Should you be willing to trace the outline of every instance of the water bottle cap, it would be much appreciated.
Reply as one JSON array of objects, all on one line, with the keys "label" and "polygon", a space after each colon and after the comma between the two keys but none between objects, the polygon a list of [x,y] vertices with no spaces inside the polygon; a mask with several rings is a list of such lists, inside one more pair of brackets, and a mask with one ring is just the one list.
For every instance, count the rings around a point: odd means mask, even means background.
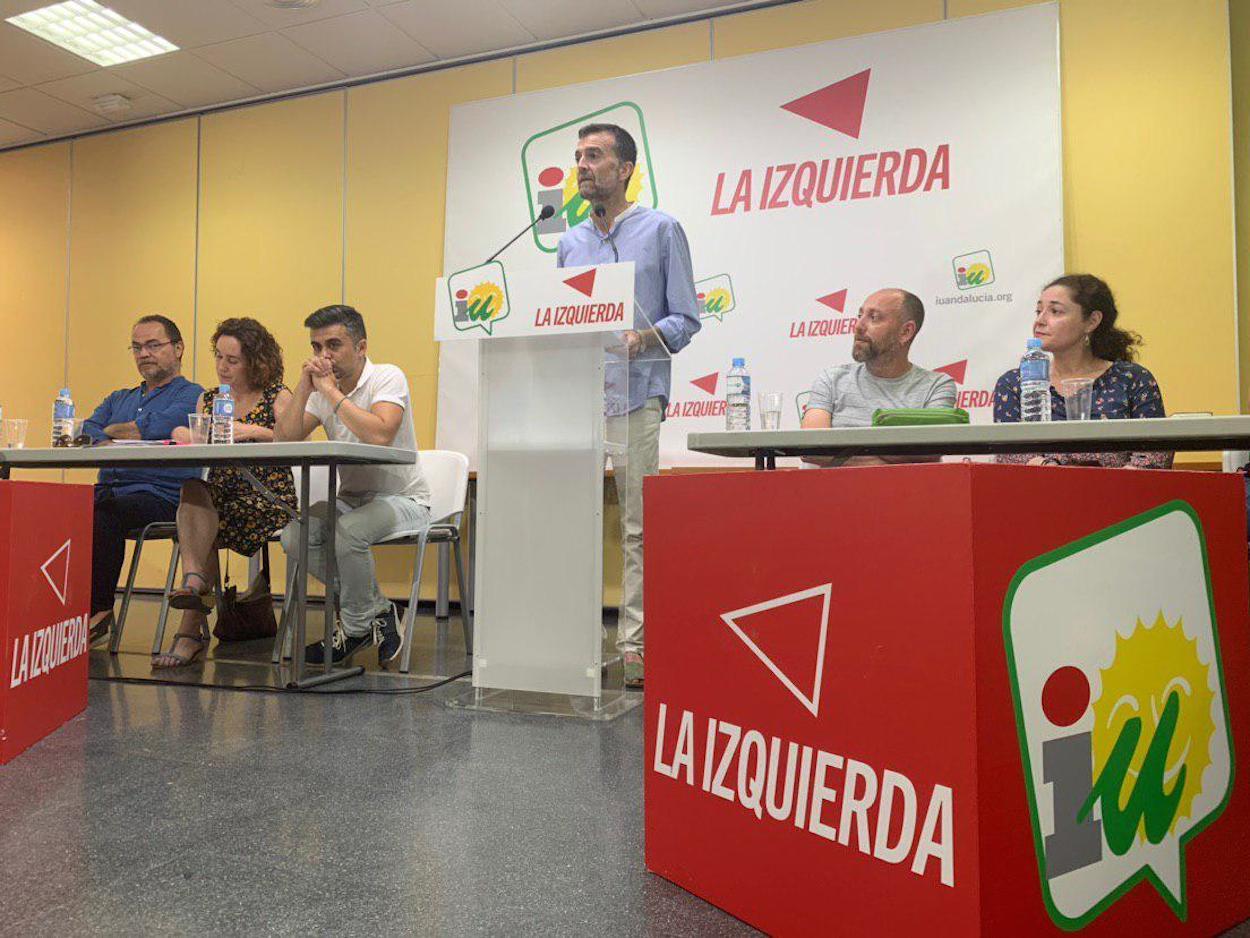
[{"label": "water bottle cap", "polygon": [[65,397],[70,397],[70,389],[67,387],[65,387],[60,389],[58,396]]},{"label": "water bottle cap", "polygon": [[732,358],[732,367],[745,367],[745,362],[744,358],[738,357]]},{"label": "water bottle cap", "polygon": [[218,390],[220,394],[231,394],[231,389],[230,385],[226,384],[221,384]]},{"label": "water bottle cap", "polygon": [[1026,346],[1027,349],[1042,348],[1043,343],[1041,338],[1033,337],[1027,339]]}]

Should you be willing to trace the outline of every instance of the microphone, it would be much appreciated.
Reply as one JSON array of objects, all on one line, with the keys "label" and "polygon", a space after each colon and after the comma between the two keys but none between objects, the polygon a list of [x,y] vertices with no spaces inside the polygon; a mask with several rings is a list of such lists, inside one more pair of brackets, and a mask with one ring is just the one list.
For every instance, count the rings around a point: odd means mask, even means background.
[{"label": "microphone", "polygon": [[[607,232],[606,237],[613,251],[615,261],[619,263],[620,259],[618,250],[611,232]],[[606,213],[606,207],[601,204],[594,206],[593,213],[598,219],[603,219]]]},{"label": "microphone", "polygon": [[555,207],[549,203],[544,205],[536,219],[525,227],[487,259],[484,263],[489,263],[493,261],[505,250],[517,240],[527,233],[540,222],[553,216],[556,212]]}]

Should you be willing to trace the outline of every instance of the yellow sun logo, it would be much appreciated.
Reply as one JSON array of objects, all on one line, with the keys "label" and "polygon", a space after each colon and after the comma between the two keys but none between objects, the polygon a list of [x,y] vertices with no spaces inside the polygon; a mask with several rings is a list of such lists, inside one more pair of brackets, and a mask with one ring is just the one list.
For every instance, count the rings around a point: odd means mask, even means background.
[{"label": "yellow sun logo", "polygon": [[[1216,727],[1211,713],[1214,696],[1209,684],[1209,665],[1200,661],[1196,640],[1185,637],[1182,618],[1170,624],[1161,611],[1151,626],[1139,620],[1128,638],[1117,634],[1113,663],[1101,672],[1101,695],[1094,701],[1093,756],[1094,779],[1101,779],[1111,762],[1111,777],[1125,771],[1114,794],[1117,807],[1123,810],[1137,799],[1138,789],[1164,794],[1175,809],[1170,818],[1157,817],[1153,826],[1147,816],[1132,815],[1133,832],[1138,840],[1174,829],[1181,818],[1189,817],[1195,798],[1201,793],[1203,772],[1210,763],[1210,743]],[[1108,806],[1104,801],[1104,825]]]},{"label": "yellow sun logo", "polygon": [[497,285],[488,281],[477,285],[470,292],[467,299],[467,312],[470,320],[477,322],[487,322],[498,316],[502,310],[504,299],[503,290]]},{"label": "yellow sun logo", "polygon": [[968,283],[975,285],[987,282],[991,275],[990,269],[984,263],[973,263],[967,268],[966,275]]},{"label": "yellow sun logo", "polygon": [[719,312],[723,310],[731,304],[732,298],[730,293],[727,289],[723,288],[715,288],[707,293],[704,302],[704,308],[706,312],[711,313]]}]

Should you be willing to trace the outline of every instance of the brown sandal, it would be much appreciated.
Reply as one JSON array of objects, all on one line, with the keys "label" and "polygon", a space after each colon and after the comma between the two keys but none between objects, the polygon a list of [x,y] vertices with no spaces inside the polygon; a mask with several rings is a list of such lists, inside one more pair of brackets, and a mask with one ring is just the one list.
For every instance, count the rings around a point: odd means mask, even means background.
[{"label": "brown sandal", "polygon": [[[160,654],[153,656],[152,665],[153,670],[181,668],[191,664],[205,652],[209,641],[202,636],[198,637],[177,633],[169,650]],[[197,648],[189,655],[179,655],[174,653],[172,649],[176,646],[179,640],[184,640],[196,643]]]},{"label": "brown sandal", "polygon": [[[205,575],[195,572],[184,574],[182,585],[170,593],[169,606],[174,609],[195,611],[207,614],[214,608],[216,596]],[[210,587],[205,590],[196,590],[189,587],[188,582],[191,577],[196,577]]]}]

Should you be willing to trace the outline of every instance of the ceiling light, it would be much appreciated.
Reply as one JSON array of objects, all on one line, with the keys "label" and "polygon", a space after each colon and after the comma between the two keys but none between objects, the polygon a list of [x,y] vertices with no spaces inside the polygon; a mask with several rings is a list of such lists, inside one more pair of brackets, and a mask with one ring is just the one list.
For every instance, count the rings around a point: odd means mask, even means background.
[{"label": "ceiling light", "polygon": [[8,18],[8,22],[101,66],[109,66],[166,53],[178,49],[174,44],[92,0],[69,0]]}]

